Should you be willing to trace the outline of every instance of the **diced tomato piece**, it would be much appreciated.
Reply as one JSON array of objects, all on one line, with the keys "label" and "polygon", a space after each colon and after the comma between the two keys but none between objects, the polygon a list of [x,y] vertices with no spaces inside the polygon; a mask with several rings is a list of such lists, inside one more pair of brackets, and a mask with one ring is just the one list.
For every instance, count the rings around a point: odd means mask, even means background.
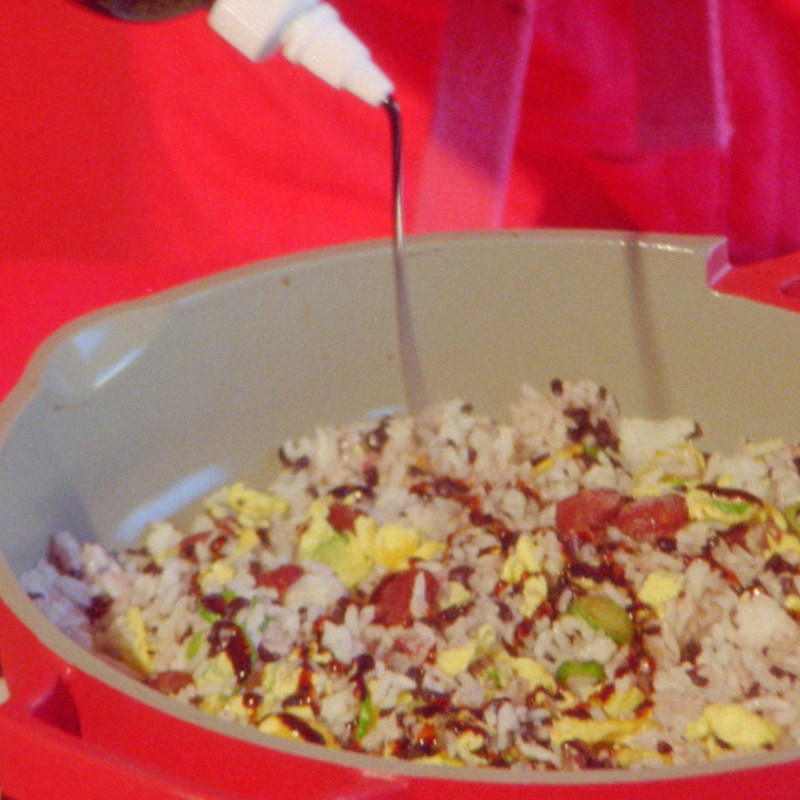
[{"label": "diced tomato piece", "polygon": [[275,588],[278,592],[281,599],[287,590],[304,574],[304,570],[300,566],[292,564],[287,564],[270,571],[257,571],[254,575],[255,581],[258,586],[269,588]]},{"label": "diced tomato piece", "polygon": [[425,584],[425,595],[430,611],[435,614],[438,610],[438,585],[434,576],[424,570],[410,569],[405,571],[391,574],[385,577],[374,590],[370,602],[376,606],[375,622],[389,627],[396,625],[409,626],[413,621],[410,608],[414,587],[418,574],[423,573]]},{"label": "diced tomato piece", "polygon": [[190,561],[196,561],[195,546],[211,536],[211,531],[206,531],[188,536],[181,541],[179,548],[180,557]]},{"label": "diced tomato piece", "polygon": [[167,694],[176,694],[193,682],[193,677],[191,673],[183,671],[173,670],[166,670],[151,676],[147,679],[147,684],[158,691]]},{"label": "diced tomato piece", "polygon": [[355,520],[359,512],[352,507],[341,503],[335,503],[330,506],[328,511],[327,520],[331,526],[340,532],[354,532],[355,524]]},{"label": "diced tomato piece", "polygon": [[574,544],[589,541],[597,543],[604,541],[607,528],[614,520],[624,502],[624,496],[616,490],[604,488],[583,490],[558,502],[556,509],[556,529],[566,540]]},{"label": "diced tomato piece", "polygon": [[624,535],[642,540],[657,540],[672,536],[681,528],[689,522],[688,512],[685,499],[682,495],[673,493],[657,497],[646,497],[632,501],[621,508],[614,523]]}]

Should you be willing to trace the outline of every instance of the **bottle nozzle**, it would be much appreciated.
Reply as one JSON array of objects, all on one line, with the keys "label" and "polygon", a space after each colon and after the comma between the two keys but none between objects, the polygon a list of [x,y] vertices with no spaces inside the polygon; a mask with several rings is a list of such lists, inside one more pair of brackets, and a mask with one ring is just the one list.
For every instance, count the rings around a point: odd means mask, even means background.
[{"label": "bottle nozzle", "polygon": [[282,47],[287,59],[304,67],[334,87],[347,90],[371,105],[377,106],[386,101],[393,91],[392,82],[374,63],[366,46],[343,24],[337,11],[327,3],[314,0],[215,0],[209,14],[209,23],[214,30],[251,60],[260,61]]}]

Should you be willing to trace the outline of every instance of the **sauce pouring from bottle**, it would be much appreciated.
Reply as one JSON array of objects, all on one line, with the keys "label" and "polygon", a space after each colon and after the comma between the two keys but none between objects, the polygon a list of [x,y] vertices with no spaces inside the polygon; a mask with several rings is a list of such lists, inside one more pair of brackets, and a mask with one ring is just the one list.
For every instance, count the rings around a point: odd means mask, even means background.
[{"label": "sauce pouring from bottle", "polygon": [[396,318],[406,410],[415,416],[427,403],[426,390],[413,329],[406,271],[406,253],[404,223],[402,117],[399,105],[394,95],[390,95],[384,103],[390,122],[392,157],[393,248],[393,262]]}]

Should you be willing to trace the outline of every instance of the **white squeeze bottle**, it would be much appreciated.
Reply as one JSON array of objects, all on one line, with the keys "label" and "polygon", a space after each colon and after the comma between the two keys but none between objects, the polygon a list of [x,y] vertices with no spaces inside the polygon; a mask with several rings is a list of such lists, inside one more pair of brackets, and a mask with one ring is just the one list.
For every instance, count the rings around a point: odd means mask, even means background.
[{"label": "white squeeze bottle", "polygon": [[101,13],[129,21],[152,21],[168,19],[201,8],[209,8],[209,21],[211,28],[252,61],[261,61],[281,49],[287,59],[304,67],[335,88],[346,90],[373,106],[380,106],[388,100],[393,90],[392,82],[374,63],[367,48],[344,24],[335,8],[326,2],[308,0],[76,0],[81,4]]},{"label": "white squeeze bottle", "polygon": [[251,60],[259,61],[280,49],[288,60],[301,65],[335,88],[347,90],[373,106],[379,106],[389,98],[393,89],[391,81],[374,63],[367,48],[342,22],[337,11],[329,3],[312,0],[215,0],[209,12],[209,23],[215,31]]}]

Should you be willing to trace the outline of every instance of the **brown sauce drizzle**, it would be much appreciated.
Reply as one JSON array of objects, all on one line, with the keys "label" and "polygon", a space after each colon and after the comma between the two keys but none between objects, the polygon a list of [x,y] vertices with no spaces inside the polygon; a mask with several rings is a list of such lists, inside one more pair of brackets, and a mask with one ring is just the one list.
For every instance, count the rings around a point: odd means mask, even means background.
[{"label": "brown sauce drizzle", "polygon": [[427,404],[426,391],[413,328],[406,272],[406,253],[403,216],[402,119],[400,108],[395,97],[391,96],[383,105],[389,117],[391,137],[394,239],[393,256],[395,287],[395,299],[398,335],[403,383],[407,410],[412,414],[416,414]]}]

